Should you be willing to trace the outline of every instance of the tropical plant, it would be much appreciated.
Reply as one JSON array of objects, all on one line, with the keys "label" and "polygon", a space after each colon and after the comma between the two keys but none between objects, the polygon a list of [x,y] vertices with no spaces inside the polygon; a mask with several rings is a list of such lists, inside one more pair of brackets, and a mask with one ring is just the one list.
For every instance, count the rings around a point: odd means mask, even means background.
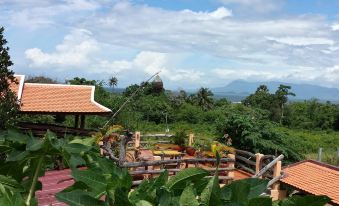
[{"label": "tropical plant", "polygon": [[196,100],[198,105],[205,111],[206,111],[212,108],[214,102],[213,99],[213,93],[207,88],[202,88],[204,87],[200,88],[196,95]]},{"label": "tropical plant", "polygon": [[[88,206],[86,205],[143,206],[149,206],[156,205],[165,206],[188,205],[197,206],[201,205],[210,206],[272,206],[273,204],[270,197],[261,195],[267,190],[268,180],[260,179],[246,179],[232,182],[231,184],[220,187],[219,182],[218,171],[212,178],[208,179],[209,172],[200,168],[188,168],[181,171],[174,176],[169,177],[167,171],[163,172],[160,176],[154,179],[145,180],[137,187],[132,190],[132,179],[127,170],[119,168],[110,161],[104,158],[93,158],[92,162],[88,162],[88,169],[84,170],[73,169],[72,175],[76,181],[72,186],[57,194],[57,199],[72,206],[77,205]],[[289,198],[281,202],[275,202],[274,205],[284,206],[293,205],[306,206],[311,202],[316,206],[322,206],[330,200],[326,197],[322,196],[307,196],[301,198],[295,197]]]},{"label": "tropical plant", "polygon": [[108,81],[110,87],[114,88],[116,85],[117,87],[118,81],[117,77],[113,76],[109,79],[109,83]]},{"label": "tropical plant", "polygon": [[46,134],[43,138],[37,138],[30,135],[25,135],[13,130],[9,130],[0,134],[0,154],[5,156],[4,160],[0,160],[0,205],[10,206],[23,205],[37,205],[37,201],[35,198],[35,191],[41,189],[41,184],[38,179],[40,177],[44,175],[46,169],[51,168],[50,164],[58,157],[62,157],[68,167],[74,168],[85,163],[83,156],[93,148],[87,146],[92,144],[94,140],[93,138],[85,139],[75,139],[71,141],[67,141],[67,139],[58,139],[55,134],[48,132]]},{"label": "tropical plant", "polygon": [[[56,196],[58,200],[72,206],[87,206],[92,205],[113,206],[144,206],[159,205],[163,206],[172,205],[197,205],[216,206],[220,205],[231,206],[272,206],[272,201],[269,197],[260,195],[266,191],[268,181],[263,179],[250,179],[235,181],[220,188],[217,171],[212,178],[207,178],[210,172],[199,168],[191,168],[185,169],[170,178],[167,171],[163,172],[158,178],[146,180],[132,190],[132,179],[127,170],[119,167],[112,161],[100,156],[98,152],[93,146],[94,138],[69,140],[65,139],[57,139],[54,134],[49,132],[41,139],[21,134],[11,130],[0,135],[0,152],[6,155],[6,160],[0,163],[0,206],[37,205],[37,201],[34,196],[36,190],[42,189],[37,177],[43,176],[48,164],[53,156],[60,155],[72,169],[72,175],[75,180],[74,184],[60,192]],[[304,206],[311,202],[313,206],[321,206],[330,200],[325,196],[307,196],[305,197],[293,197],[273,204],[281,206],[297,205]],[[85,165],[86,169],[77,169],[78,165]],[[221,160],[217,152],[217,166]]]},{"label": "tropical plant", "polygon": [[4,27],[0,27],[0,130],[4,129],[8,126],[12,124],[16,116],[19,109],[17,98],[14,92],[10,88],[10,84],[18,84],[14,76],[14,72],[10,68],[13,64],[10,58],[9,53],[9,48],[6,46],[7,42],[3,35],[4,31]]},{"label": "tropical plant", "polygon": [[288,96],[294,96],[296,95],[292,92],[290,92],[291,88],[291,86],[283,85],[281,84],[278,88],[276,92],[275,93],[275,103],[276,101],[280,108],[280,124],[282,124],[282,121],[284,117],[284,105],[286,104],[288,100]]},{"label": "tropical plant", "polygon": [[187,138],[187,134],[186,134],[185,130],[181,129],[182,130],[177,131],[174,136],[174,143],[177,145],[181,146],[185,146],[185,139]]}]

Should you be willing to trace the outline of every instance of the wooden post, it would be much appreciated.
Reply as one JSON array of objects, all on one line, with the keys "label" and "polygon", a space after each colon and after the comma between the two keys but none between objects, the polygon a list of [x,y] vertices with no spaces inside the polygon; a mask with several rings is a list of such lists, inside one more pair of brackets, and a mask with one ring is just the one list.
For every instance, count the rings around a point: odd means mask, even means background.
[{"label": "wooden post", "polygon": [[339,147],[337,147],[337,151],[336,154],[337,152],[336,158],[337,162],[337,166],[339,166]]},{"label": "wooden post", "polygon": [[[286,196],[287,191],[285,190],[280,190],[280,180],[272,185],[271,193],[271,197],[273,201],[280,200],[284,199]],[[279,161],[275,164],[273,172],[273,178],[276,178],[280,176],[281,174],[282,163],[283,162]]]},{"label": "wooden post", "polygon": [[322,148],[319,148],[318,151],[318,161],[321,162],[322,160]]},{"label": "wooden post", "polygon": [[[265,155],[258,153],[255,154],[256,158],[256,166],[255,164],[256,168],[255,170],[256,174],[258,174],[261,169],[262,165],[261,162],[261,158]],[[261,178],[260,176],[259,178]]]},{"label": "wooden post", "polygon": [[75,115],[75,119],[74,128],[78,128],[79,124],[79,115]]},{"label": "wooden post", "polygon": [[[234,178],[234,170],[232,170],[228,172],[228,177],[233,178]],[[229,168],[234,168],[235,166],[235,162],[229,162],[228,165]],[[235,159],[235,155],[233,154],[228,154],[228,156],[227,154],[228,158],[230,158]]]},{"label": "wooden post", "polygon": [[129,140],[127,136],[121,136],[120,144],[119,157],[119,165],[122,166],[123,166],[126,159],[126,150],[127,144]]},{"label": "wooden post", "polygon": [[191,133],[189,135],[188,147],[189,145],[191,147],[193,145],[194,141],[194,135],[195,134]]},{"label": "wooden post", "polygon": [[101,141],[97,144],[100,146],[100,154],[102,157],[104,155],[104,151],[101,147],[103,145],[104,145],[103,141]]},{"label": "wooden post", "polygon": [[84,129],[85,125],[85,115],[81,115],[80,118],[80,129]]},{"label": "wooden post", "polygon": [[139,131],[136,131],[135,134],[135,143],[134,147],[135,149],[139,149],[140,148],[140,144],[141,134]]},{"label": "wooden post", "polygon": [[[274,169],[273,174],[273,178],[276,177],[280,176],[281,174],[281,170],[282,162],[280,161],[278,161],[275,166]],[[281,189],[280,188],[280,183],[278,182],[274,184],[273,183],[272,189],[277,190]]]}]

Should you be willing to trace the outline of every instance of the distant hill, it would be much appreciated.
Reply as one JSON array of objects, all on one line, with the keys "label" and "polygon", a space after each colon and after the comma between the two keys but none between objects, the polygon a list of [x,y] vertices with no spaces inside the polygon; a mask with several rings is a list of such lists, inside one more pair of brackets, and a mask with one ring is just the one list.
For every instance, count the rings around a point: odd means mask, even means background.
[{"label": "distant hill", "polygon": [[278,88],[280,84],[288,85],[292,87],[292,90],[297,96],[289,99],[296,100],[302,100],[315,98],[323,101],[327,101],[338,102],[339,100],[339,89],[335,88],[331,88],[320,86],[308,84],[299,84],[279,82],[269,81],[271,82],[250,82],[242,80],[236,80],[224,87],[214,88],[211,89],[215,96],[219,97],[236,96],[240,99],[245,97],[255,92],[258,86],[263,84],[267,86],[271,93],[275,92],[277,88]]}]

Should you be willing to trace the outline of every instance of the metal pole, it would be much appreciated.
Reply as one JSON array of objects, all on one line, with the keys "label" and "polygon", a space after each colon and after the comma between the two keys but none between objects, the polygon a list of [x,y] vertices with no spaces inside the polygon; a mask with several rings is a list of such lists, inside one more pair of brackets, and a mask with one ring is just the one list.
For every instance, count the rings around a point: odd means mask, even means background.
[{"label": "metal pole", "polygon": [[319,148],[318,151],[318,161],[321,162],[322,160],[322,152],[323,148]]},{"label": "metal pole", "polygon": [[339,147],[337,147],[337,152],[335,153],[337,153],[336,157],[337,163],[336,161],[338,167],[339,165]]},{"label": "metal pole", "polygon": [[166,132],[167,134],[169,132],[168,123],[168,118],[167,117],[168,117],[166,112]]}]

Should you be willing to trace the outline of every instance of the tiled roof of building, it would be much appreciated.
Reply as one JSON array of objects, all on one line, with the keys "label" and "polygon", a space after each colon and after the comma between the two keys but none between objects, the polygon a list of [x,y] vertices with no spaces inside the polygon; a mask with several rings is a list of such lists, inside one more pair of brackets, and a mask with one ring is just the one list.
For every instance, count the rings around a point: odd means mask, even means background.
[{"label": "tiled roof of building", "polygon": [[20,108],[21,112],[50,113],[85,113],[94,114],[107,113],[111,112],[111,110],[95,102],[94,97],[95,86],[80,85],[50,84],[24,83],[24,76],[15,76],[20,84],[15,84],[13,83],[11,87],[13,91],[15,91],[21,104]]},{"label": "tiled roof of building", "polygon": [[337,167],[311,160],[307,160],[290,165],[283,170],[287,175],[280,181],[282,182],[307,193],[315,195],[325,195],[329,197],[334,204],[339,204],[339,168]]}]

